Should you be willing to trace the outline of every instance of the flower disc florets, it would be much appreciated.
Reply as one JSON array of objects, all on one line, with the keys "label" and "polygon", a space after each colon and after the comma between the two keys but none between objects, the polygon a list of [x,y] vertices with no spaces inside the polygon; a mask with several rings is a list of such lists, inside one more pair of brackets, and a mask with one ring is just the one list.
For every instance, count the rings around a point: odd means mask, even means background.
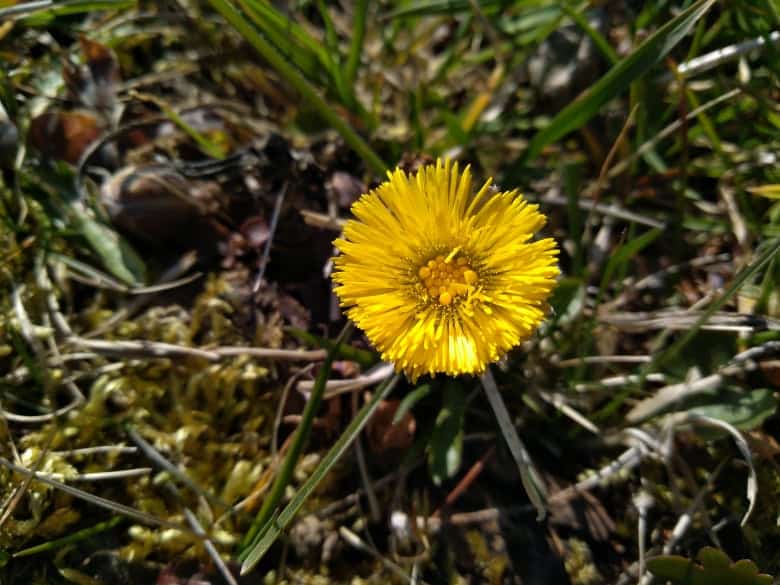
[{"label": "flower disc florets", "polygon": [[346,223],[343,236],[334,243],[342,254],[335,259],[335,291],[350,316],[382,354],[383,358],[416,379],[422,373],[478,374],[513,347],[528,338],[544,317],[546,302],[558,276],[556,243],[551,238],[531,242],[532,235],[544,225],[546,217],[515,192],[496,192],[489,181],[474,195],[468,166],[460,174],[456,163],[438,161],[409,176],[400,169],[388,174],[388,180],[359,199],[351,208],[356,218]]}]

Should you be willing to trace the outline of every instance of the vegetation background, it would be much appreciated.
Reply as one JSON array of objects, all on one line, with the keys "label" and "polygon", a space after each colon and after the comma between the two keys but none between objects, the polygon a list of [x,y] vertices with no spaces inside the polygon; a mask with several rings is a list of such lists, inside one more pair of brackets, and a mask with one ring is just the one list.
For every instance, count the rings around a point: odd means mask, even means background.
[{"label": "vegetation background", "polygon": [[[715,1],[422,0],[417,2],[110,1],[0,2],[0,583],[523,583],[770,583],[780,567],[778,436],[780,227],[780,7],[775,0]],[[539,522],[507,444],[478,380],[396,380],[358,331],[335,343],[344,322],[329,285],[331,248],[353,201],[397,165],[411,171],[439,156],[454,157],[504,189],[518,188],[550,217],[544,233],[559,240],[562,274],[547,321],[534,337],[492,368],[495,382],[532,460],[548,515]]]}]

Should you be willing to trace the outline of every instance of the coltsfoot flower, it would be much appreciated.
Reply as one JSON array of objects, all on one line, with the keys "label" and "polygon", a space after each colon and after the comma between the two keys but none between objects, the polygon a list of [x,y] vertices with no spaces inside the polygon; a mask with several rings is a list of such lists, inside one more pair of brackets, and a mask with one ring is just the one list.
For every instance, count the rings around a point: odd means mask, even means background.
[{"label": "coltsfoot flower", "polygon": [[469,166],[460,173],[457,164],[440,160],[410,176],[400,169],[388,174],[388,180],[359,199],[351,208],[355,218],[347,221],[342,237],[334,242],[341,254],[335,258],[335,291],[347,313],[386,359],[415,379],[422,374],[479,374],[513,347],[528,338],[545,316],[546,303],[558,275],[556,242],[550,238],[531,242],[533,234],[543,226],[547,218],[515,191],[498,193],[488,180],[474,195]]}]

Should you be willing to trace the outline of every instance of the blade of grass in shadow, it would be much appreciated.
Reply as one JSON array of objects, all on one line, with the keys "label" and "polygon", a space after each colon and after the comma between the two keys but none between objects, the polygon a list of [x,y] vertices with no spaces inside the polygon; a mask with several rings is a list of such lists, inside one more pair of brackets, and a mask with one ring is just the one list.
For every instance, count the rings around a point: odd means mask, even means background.
[{"label": "blade of grass in shadow", "polygon": [[44,26],[57,17],[109,10],[123,10],[135,7],[137,0],[109,0],[103,1],[81,0],[72,0],[60,2],[27,2],[8,7],[0,10],[0,19],[11,18],[21,18],[24,26]]},{"label": "blade of grass in shadow", "polygon": [[664,58],[682,39],[696,23],[714,4],[716,0],[699,0],[693,4],[655,32],[628,56],[614,66],[585,93],[556,115],[549,125],[534,136],[519,163],[519,168],[523,168],[541,152],[544,147],[583,125],[598,112],[605,103],[622,93],[635,80]]},{"label": "blade of grass in shadow", "polygon": [[[408,6],[402,7],[390,12],[385,18],[394,18],[418,16],[427,16],[441,14],[453,15],[460,12],[473,11],[472,0],[431,0],[427,1],[410,2]],[[482,0],[477,3],[481,11],[486,12],[509,4],[508,0]]]},{"label": "blade of grass in shadow", "polygon": [[354,8],[354,16],[352,28],[352,37],[344,74],[344,80],[346,85],[353,87],[356,78],[362,52],[365,33],[365,27],[367,16],[368,4],[368,0],[356,0]]},{"label": "blade of grass in shadow", "polygon": [[399,379],[401,375],[395,374],[380,385],[369,402],[365,404],[355,416],[347,428],[328,452],[282,512],[276,516],[272,516],[269,520],[261,529],[255,542],[247,553],[242,555],[243,564],[241,570],[242,575],[250,571],[260,560],[294,518],[305,502],[322,480],[340,459],[366,424],[380,403],[392,390]]},{"label": "blade of grass in shadow", "polygon": [[326,3],[322,0],[315,0],[315,4],[322,20],[325,31],[325,48],[328,53],[334,55],[334,60],[337,64],[340,59],[338,52],[338,37],[335,30],[335,26],[328,10]]},{"label": "blade of grass in shadow", "polygon": [[228,0],[209,0],[210,4],[237,30],[284,79],[288,83],[295,88],[317,113],[339,133],[348,145],[352,147],[364,160],[373,171],[379,174],[383,174],[388,170],[385,163],[357,133],[354,129],[331,108],[308,81],[292,66],[263,37]]},{"label": "blade of grass in shadow", "polygon": [[250,528],[243,539],[239,556],[240,559],[249,545],[256,540],[261,530],[273,516],[291,479],[297,463],[309,436],[315,417],[323,398],[325,386],[340,345],[353,329],[349,321],[335,341],[334,346],[329,349],[327,356],[320,369],[310,396],[302,413],[300,421],[289,449],[280,466],[273,484]]},{"label": "blade of grass in shadow", "polygon": [[123,516],[116,516],[87,528],[75,532],[64,537],[42,543],[11,554],[11,558],[18,558],[55,550],[64,546],[85,540],[95,535],[110,530],[128,519]]},{"label": "blade of grass in shadow", "polygon": [[193,534],[187,526],[170,521],[163,518],[158,518],[150,514],[132,507],[92,494],[53,479],[48,476],[15,464],[0,455],[0,466],[27,477],[31,477],[36,481],[43,483],[89,503],[134,519],[150,526],[157,526],[180,531],[187,534]]}]

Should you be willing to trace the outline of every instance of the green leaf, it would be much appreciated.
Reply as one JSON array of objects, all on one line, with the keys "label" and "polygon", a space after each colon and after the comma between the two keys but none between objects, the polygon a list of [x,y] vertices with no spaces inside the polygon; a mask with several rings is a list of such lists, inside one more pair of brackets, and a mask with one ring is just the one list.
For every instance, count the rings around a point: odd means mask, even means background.
[{"label": "green leaf", "polygon": [[673,555],[667,555],[648,559],[646,564],[647,568],[654,576],[671,581],[676,585],[690,585],[692,582],[692,574],[695,566],[692,560],[681,556]]},{"label": "green leaf", "polygon": [[461,464],[463,437],[463,423],[466,401],[465,393],[459,381],[449,378],[445,384],[442,399],[442,407],[437,417],[428,447],[428,467],[435,485],[440,485],[443,481],[456,474]]},{"label": "green leaf", "polygon": [[585,93],[556,115],[549,125],[534,136],[521,160],[520,166],[524,167],[541,152],[544,147],[574,130],[578,129],[600,111],[603,105],[626,90],[632,82],[643,75],[666,56],[715,3],[715,0],[699,0],[683,11],[649,37],[633,52],[614,66]]},{"label": "green leaf", "polygon": [[106,269],[114,276],[127,284],[136,286],[145,283],[145,266],[143,261],[125,239],[110,227],[92,218],[80,204],[73,204],[68,207],[73,214],[74,225],[95,251]]},{"label": "green leaf", "polygon": [[733,388],[728,388],[717,393],[717,401],[712,403],[692,407],[687,410],[691,412],[724,421],[741,430],[751,430],[761,425],[763,421],[776,412],[777,408],[777,402],[772,391],[765,388],[757,389],[747,392]]},{"label": "green leaf", "polygon": [[705,547],[697,554],[697,560],[702,564],[697,564],[691,559],[675,555],[665,555],[647,559],[647,569],[656,577],[670,581],[675,585],[771,585],[772,577],[766,574],[760,574],[756,564],[749,560],[742,560],[732,563],[728,556],[720,550],[710,547]]}]

